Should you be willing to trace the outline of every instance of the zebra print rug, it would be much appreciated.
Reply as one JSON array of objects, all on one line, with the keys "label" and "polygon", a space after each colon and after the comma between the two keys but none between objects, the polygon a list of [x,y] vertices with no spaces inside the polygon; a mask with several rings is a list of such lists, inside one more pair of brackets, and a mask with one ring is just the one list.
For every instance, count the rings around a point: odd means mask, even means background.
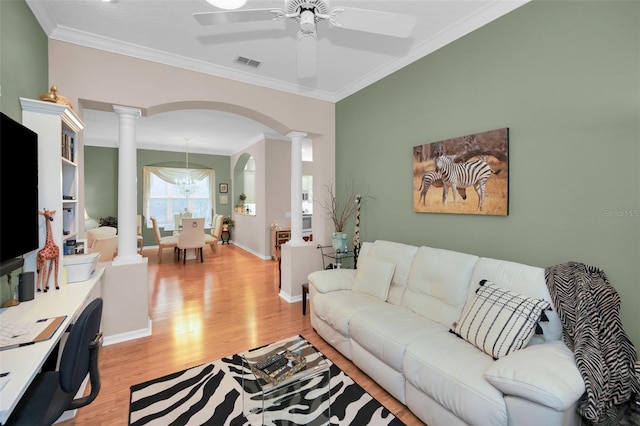
[{"label": "zebra print rug", "polygon": [[[243,414],[243,399],[242,378],[252,377],[252,373],[243,368],[242,356],[237,354],[143,383],[131,386],[129,421],[130,426],[151,425],[165,426],[170,425],[182,425],[243,426],[252,424]],[[345,425],[400,426],[404,424],[327,358],[330,368],[330,425]],[[326,413],[317,408],[317,404],[310,403],[318,393],[318,389],[304,387],[299,391],[301,395],[291,407],[287,408],[286,417],[293,420],[270,423],[280,425],[309,425],[326,424]]]}]

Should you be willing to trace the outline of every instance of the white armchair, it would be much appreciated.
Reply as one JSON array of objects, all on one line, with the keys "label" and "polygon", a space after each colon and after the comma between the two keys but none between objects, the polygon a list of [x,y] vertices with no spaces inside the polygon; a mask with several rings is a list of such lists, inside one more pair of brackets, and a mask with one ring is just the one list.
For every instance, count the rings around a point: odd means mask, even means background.
[{"label": "white armchair", "polygon": [[102,238],[112,237],[117,235],[117,228],[106,226],[102,226],[94,229],[86,230],[87,242],[88,247],[91,248],[95,240]]}]

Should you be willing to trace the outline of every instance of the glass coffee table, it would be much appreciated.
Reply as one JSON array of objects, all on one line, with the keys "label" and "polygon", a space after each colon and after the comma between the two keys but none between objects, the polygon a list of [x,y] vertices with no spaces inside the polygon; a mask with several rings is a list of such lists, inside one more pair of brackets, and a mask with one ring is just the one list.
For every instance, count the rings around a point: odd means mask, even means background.
[{"label": "glass coffee table", "polygon": [[242,380],[243,398],[243,414],[251,425],[275,425],[288,421],[298,424],[315,424],[320,425],[329,424],[330,414],[330,371],[328,362],[323,355],[301,336],[293,337],[241,353],[245,373]]}]

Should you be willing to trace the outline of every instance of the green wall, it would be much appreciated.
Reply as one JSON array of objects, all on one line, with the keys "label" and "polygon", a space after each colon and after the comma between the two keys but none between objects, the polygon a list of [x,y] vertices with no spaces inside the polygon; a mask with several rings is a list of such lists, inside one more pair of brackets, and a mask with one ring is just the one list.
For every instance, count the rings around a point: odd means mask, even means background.
[{"label": "green wall", "polygon": [[0,83],[1,87],[0,110],[17,121],[21,122],[22,114],[19,97],[24,97],[34,99],[38,99],[40,95],[49,91],[48,84],[48,41],[46,36],[24,0],[0,0]]},{"label": "green wall", "polygon": [[[636,346],[640,349],[640,26],[640,2],[534,1],[349,97],[337,104],[336,165],[338,186],[351,179],[365,184],[372,198],[364,205],[361,221],[362,241],[381,239],[444,248],[544,267],[573,260],[603,268],[622,299],[621,315],[625,329]],[[486,216],[413,213],[412,146],[494,129],[509,126],[509,216]],[[475,202],[475,190],[468,197]]]},{"label": "green wall", "polygon": [[[22,122],[22,111],[19,98],[24,97],[36,99],[42,94],[48,92],[48,43],[47,38],[24,0],[0,0],[0,110],[18,122]],[[11,297],[7,282],[7,276],[2,276],[0,280],[0,307]],[[23,269],[12,272],[12,286],[16,286],[18,282],[18,275]]]},{"label": "green wall", "polygon": [[[118,195],[117,191],[118,177],[118,149],[101,147],[85,146],[84,150],[85,180],[85,207],[89,215],[96,220],[106,216],[118,217]],[[143,180],[142,167],[148,165],[171,167],[185,167],[185,154],[178,152],[159,151],[139,149],[137,153],[137,186],[138,200],[137,211],[142,213]],[[217,190],[218,183],[230,182],[230,157],[226,156],[189,153],[190,166],[194,168],[208,168],[216,171],[216,213],[230,215],[232,206],[218,204]],[[156,245],[152,230],[143,226],[143,238],[146,245]]]}]

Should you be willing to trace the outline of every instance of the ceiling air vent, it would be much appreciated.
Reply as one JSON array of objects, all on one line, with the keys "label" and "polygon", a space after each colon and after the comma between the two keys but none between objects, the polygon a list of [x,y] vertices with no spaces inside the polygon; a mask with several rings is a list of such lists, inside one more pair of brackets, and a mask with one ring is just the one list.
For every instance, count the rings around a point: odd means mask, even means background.
[{"label": "ceiling air vent", "polygon": [[235,62],[238,63],[255,68],[259,67],[261,63],[260,61],[255,60],[241,56],[238,56]]}]

